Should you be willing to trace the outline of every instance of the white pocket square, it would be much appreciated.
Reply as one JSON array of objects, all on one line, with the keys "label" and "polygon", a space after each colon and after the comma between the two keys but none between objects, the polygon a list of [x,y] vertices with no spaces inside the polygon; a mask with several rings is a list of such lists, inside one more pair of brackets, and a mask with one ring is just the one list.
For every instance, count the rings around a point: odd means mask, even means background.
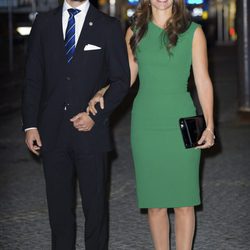
[{"label": "white pocket square", "polygon": [[84,51],[95,50],[99,50],[102,48],[95,45],[89,44],[87,44],[86,46],[85,44]]}]

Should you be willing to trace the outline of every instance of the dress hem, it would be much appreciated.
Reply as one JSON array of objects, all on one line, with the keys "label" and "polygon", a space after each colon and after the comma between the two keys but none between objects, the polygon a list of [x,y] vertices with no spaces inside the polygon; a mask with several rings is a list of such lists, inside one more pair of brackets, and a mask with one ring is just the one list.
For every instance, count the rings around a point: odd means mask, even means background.
[{"label": "dress hem", "polygon": [[139,209],[143,209],[154,208],[173,208],[186,207],[190,207],[197,206],[201,205],[201,202],[194,202],[196,203],[185,204],[181,204],[169,206],[138,206]]}]

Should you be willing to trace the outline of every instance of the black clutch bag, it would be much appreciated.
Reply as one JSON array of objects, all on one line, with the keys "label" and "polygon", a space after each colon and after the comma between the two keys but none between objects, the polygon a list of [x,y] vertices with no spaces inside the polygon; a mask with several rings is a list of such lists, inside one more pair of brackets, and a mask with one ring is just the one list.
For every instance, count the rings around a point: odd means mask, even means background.
[{"label": "black clutch bag", "polygon": [[183,139],[185,148],[190,148],[198,146],[198,142],[202,134],[206,127],[206,125],[205,120],[203,115],[199,115],[197,116],[182,118],[179,119],[179,123]]}]

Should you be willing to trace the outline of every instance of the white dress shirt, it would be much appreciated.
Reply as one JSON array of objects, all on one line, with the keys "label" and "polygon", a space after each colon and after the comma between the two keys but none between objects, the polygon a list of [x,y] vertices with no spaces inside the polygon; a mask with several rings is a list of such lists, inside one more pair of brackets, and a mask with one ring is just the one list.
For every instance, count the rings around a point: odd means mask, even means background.
[{"label": "white dress shirt", "polygon": [[[76,15],[75,16],[75,40],[76,44],[74,45],[77,45],[78,40],[80,36],[83,25],[90,5],[89,0],[86,0],[79,6],[76,8],[81,11]],[[64,2],[63,8],[62,19],[63,35],[65,40],[65,35],[68,23],[69,17],[68,9],[72,8],[73,7],[69,5],[66,0]]]},{"label": "white dress shirt", "polygon": [[[80,12],[76,15],[75,16],[75,46],[76,46],[80,36],[84,23],[86,17],[90,4],[89,0],[85,0],[81,5],[76,8],[80,10]],[[68,23],[69,16],[68,9],[73,8],[73,7],[69,5],[67,1],[65,0],[63,5],[62,16],[62,20],[63,36],[65,40],[65,35]],[[25,129],[25,132],[32,129],[36,129],[36,127],[32,127]]]}]

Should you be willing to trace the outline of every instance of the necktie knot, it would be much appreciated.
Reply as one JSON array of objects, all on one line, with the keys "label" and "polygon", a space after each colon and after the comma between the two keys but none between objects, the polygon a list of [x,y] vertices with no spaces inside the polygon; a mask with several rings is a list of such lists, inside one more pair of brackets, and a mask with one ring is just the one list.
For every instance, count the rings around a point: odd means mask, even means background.
[{"label": "necktie knot", "polygon": [[80,11],[79,9],[70,8],[69,10],[68,8],[68,12],[70,16],[74,16],[78,14]]}]

